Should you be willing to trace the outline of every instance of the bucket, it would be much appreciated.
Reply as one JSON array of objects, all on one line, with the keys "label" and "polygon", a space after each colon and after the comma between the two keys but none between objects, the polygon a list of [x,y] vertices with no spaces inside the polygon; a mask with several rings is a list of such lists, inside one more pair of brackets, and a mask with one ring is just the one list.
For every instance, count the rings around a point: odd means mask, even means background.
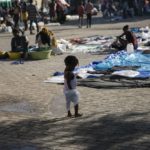
[{"label": "bucket", "polygon": [[49,51],[37,51],[29,52],[29,55],[30,59],[35,60],[49,59],[51,54],[51,50],[47,50]]}]

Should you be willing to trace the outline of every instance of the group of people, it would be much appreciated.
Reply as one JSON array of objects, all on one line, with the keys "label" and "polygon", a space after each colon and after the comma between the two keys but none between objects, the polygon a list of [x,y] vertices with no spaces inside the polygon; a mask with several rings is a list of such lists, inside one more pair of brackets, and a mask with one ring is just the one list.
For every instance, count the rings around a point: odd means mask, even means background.
[{"label": "group of people", "polygon": [[[13,34],[13,36],[11,40],[11,52],[19,52],[21,54],[21,58],[24,59],[25,59],[29,56],[27,54],[29,47],[29,42],[28,38],[24,33],[23,31],[17,28],[14,28],[12,32]],[[46,28],[44,26],[41,30],[41,31],[38,32],[35,37],[36,42],[38,45],[38,49],[47,48],[51,48],[52,44],[52,41],[54,37],[53,33]]]},{"label": "group of people", "polygon": [[105,17],[111,17],[113,15],[122,15],[122,16],[124,19],[130,17],[137,16],[141,16],[150,12],[150,0],[101,0],[101,10],[104,18]]},{"label": "group of people", "polygon": [[33,22],[36,24],[37,32],[39,31],[38,22],[38,15],[40,18],[40,15],[35,4],[33,4],[33,0],[29,0],[29,4],[27,6],[27,3],[23,1],[22,0],[19,4],[19,1],[17,0],[13,2],[13,7],[4,9],[1,6],[0,13],[0,17],[4,20],[0,22],[2,23],[0,24],[5,23],[6,26],[10,26],[12,29],[15,28],[19,28],[22,22],[23,24],[25,32],[28,28],[28,19],[30,23],[29,27],[30,33],[31,34],[33,34],[33,28],[32,26]]},{"label": "group of people", "polygon": [[[76,66],[78,66],[79,62],[79,60],[74,56],[70,55],[66,57],[64,61],[66,68],[65,66],[64,75],[64,93],[66,101],[67,118],[68,117],[81,117],[82,115],[83,114],[79,113],[79,93],[77,90],[77,82],[76,78],[77,76],[74,72]],[[13,51],[18,52],[22,52],[22,58],[24,58],[26,54],[28,47],[29,42],[27,38],[23,33],[20,35],[21,30],[20,32],[19,30],[14,28],[13,30],[13,34],[14,36],[11,41],[12,52]],[[122,43],[122,47],[126,47],[128,43],[132,43],[134,47],[134,49],[137,49],[138,45],[137,40],[134,34],[129,30],[129,26],[127,25],[123,27],[123,32],[119,37],[118,35],[118,40]],[[50,38],[53,33],[47,29],[46,28],[42,28],[42,29],[36,36],[36,40],[39,44],[39,46],[46,45],[51,46],[51,38]],[[71,105],[71,101],[74,105],[74,115],[72,115],[70,105]],[[125,39],[122,39],[123,36],[125,36]]]},{"label": "group of people", "polygon": [[[34,0],[29,0],[28,3],[25,1],[20,1],[16,0],[12,2],[12,7],[10,8],[6,8],[0,7],[0,17],[4,20],[0,22],[3,23],[3,22],[7,25],[5,26],[10,26],[13,28],[18,28],[21,24],[21,26],[23,25],[25,31],[29,29],[30,30],[30,34],[33,34],[33,23],[35,23],[37,31],[38,33],[39,31],[38,21],[44,21],[45,18],[43,13],[42,12],[44,11],[42,7],[38,11],[36,3],[35,5],[34,2]],[[49,7],[49,12],[50,21],[54,21],[55,19],[56,18],[58,22],[63,23],[64,23],[65,19],[65,8],[67,4],[65,5],[59,2],[57,4],[55,0],[53,0],[47,4],[47,7]],[[28,25],[28,20],[29,22],[29,28]]]},{"label": "group of people", "polygon": [[39,14],[39,13],[36,7],[33,3],[33,0],[28,1],[31,3],[27,6],[26,2],[22,2],[20,5],[18,1],[15,1],[15,5],[14,3],[15,6],[13,12],[13,18],[14,24],[14,28],[19,28],[19,21],[22,20],[24,24],[25,30],[25,32],[28,28],[28,23],[27,25],[28,20],[30,21],[30,25],[29,30],[30,28],[30,34],[33,34],[32,27],[33,21],[36,24],[37,32],[39,32],[39,28],[38,24],[37,17]]},{"label": "group of people", "polygon": [[92,11],[94,7],[93,6],[93,2],[92,4],[91,0],[88,0],[87,4],[84,6],[82,0],[79,6],[78,7],[79,22],[79,28],[82,28],[83,24],[83,17],[86,12],[87,21],[87,25],[86,23],[87,27],[87,28],[91,28],[92,20],[92,14],[93,12]]},{"label": "group of people", "polygon": [[[39,15],[35,5],[32,4],[33,0],[30,0],[30,5],[28,5],[28,8],[24,2],[21,9],[17,2],[16,3],[16,7],[15,7],[13,19],[14,19],[13,37],[11,40],[11,51],[14,52],[20,52],[21,54],[21,58],[25,59],[28,50],[29,42],[27,36],[25,36],[23,31],[19,30],[18,26],[20,15],[22,15],[22,19],[24,23],[26,31],[28,29],[27,22],[27,18],[29,18],[30,22],[30,34],[33,34],[32,29],[32,23],[35,22],[37,27],[37,33],[35,37],[36,41],[37,42],[39,47],[42,47],[46,45],[46,46],[51,47],[52,38],[53,34],[52,32],[45,28],[43,28],[40,32],[37,22],[37,17],[35,16]],[[72,117],[72,114],[70,110],[70,105],[72,101],[74,104],[74,112],[75,110],[74,117],[79,117],[83,115],[79,113],[79,96],[78,92],[76,88],[77,85],[76,76],[73,72],[75,68],[79,63],[78,59],[74,56],[70,55],[65,58],[64,62],[66,67],[64,71],[64,92],[66,100],[66,104],[67,114],[68,117]],[[127,44],[132,43],[135,50],[138,46],[137,40],[134,34],[129,30],[129,26],[127,25],[123,27],[123,34],[119,35],[117,39],[120,43],[120,48],[119,46],[114,44],[113,46],[119,50],[121,49],[125,49],[127,46]],[[83,16],[86,12],[87,20],[87,28],[90,28],[92,23],[92,14],[93,6],[92,1],[88,0],[88,3],[84,6],[82,2],[81,3],[78,7],[79,23],[79,25],[80,29],[83,25]],[[125,38],[121,38],[124,37],[125,35]]]},{"label": "group of people", "polygon": [[[83,115],[79,113],[79,94],[76,88],[77,84],[76,77],[77,76],[74,72],[75,67],[79,64],[79,62],[77,58],[74,56],[70,55],[66,57],[64,61],[66,66],[65,70],[64,71],[64,92],[66,100],[66,104],[67,114],[68,117],[72,117],[72,114],[70,110],[70,103],[72,102],[74,105],[74,112],[75,110],[74,116],[76,117],[80,117]],[[123,32],[119,37],[118,35],[117,40],[121,43],[118,45],[114,45],[117,50],[121,50],[126,49],[128,44],[132,44],[133,45],[133,49],[136,50],[138,47],[138,43],[136,37],[133,32],[131,32],[128,25],[125,25],[123,28]]]},{"label": "group of people", "polygon": [[104,18],[109,17],[111,17],[112,14],[116,12],[117,8],[118,5],[111,0],[102,0],[101,3],[101,11]]}]

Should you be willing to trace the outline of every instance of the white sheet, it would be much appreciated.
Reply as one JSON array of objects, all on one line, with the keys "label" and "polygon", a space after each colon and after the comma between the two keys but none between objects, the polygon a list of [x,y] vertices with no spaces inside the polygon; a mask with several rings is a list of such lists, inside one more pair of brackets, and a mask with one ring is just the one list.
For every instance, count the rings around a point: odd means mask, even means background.
[{"label": "white sheet", "polygon": [[63,75],[61,76],[55,76],[51,77],[44,81],[46,83],[64,83],[64,76]]},{"label": "white sheet", "polygon": [[126,77],[131,77],[132,78],[138,76],[140,73],[138,71],[128,70],[124,70],[120,71],[116,71],[111,74],[114,75],[118,75]]}]

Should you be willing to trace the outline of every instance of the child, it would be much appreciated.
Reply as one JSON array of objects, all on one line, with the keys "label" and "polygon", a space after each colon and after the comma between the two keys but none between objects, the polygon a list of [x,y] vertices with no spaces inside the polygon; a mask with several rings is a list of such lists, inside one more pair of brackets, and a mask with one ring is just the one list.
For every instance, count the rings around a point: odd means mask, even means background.
[{"label": "child", "polygon": [[64,92],[66,99],[66,106],[68,113],[68,117],[72,117],[72,115],[70,109],[70,103],[72,102],[74,103],[75,117],[79,117],[83,115],[81,114],[79,114],[78,111],[79,107],[78,103],[79,97],[78,91],[76,89],[76,84],[77,86],[76,80],[76,76],[73,72],[75,68],[78,64],[79,63],[77,58],[74,56],[70,55],[66,57],[64,61],[66,66],[64,73]]}]

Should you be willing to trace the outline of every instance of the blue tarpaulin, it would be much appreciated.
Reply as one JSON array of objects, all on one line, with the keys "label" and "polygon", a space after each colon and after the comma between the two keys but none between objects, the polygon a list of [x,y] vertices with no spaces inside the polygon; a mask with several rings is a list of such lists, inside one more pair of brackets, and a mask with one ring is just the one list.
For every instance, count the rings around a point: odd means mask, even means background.
[{"label": "blue tarpaulin", "polygon": [[138,66],[140,67],[136,70],[140,72],[139,78],[140,76],[143,77],[150,77],[150,55],[145,55],[139,52],[131,53],[133,54],[128,54],[128,53],[124,51],[121,51],[115,54],[112,54],[108,56],[101,62],[96,64],[97,65],[93,64],[93,68],[98,71],[101,70],[105,70],[110,69],[115,66]]}]

